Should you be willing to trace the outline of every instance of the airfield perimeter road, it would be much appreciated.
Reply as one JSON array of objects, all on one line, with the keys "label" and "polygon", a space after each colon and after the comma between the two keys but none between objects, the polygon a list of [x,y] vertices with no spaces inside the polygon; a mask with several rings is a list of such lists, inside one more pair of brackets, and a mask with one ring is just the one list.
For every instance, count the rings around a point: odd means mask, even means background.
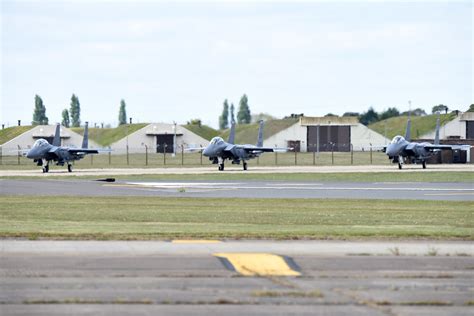
[{"label": "airfield perimeter road", "polygon": [[[181,315],[185,314],[202,315],[392,315],[472,315],[474,271],[473,246],[468,242],[389,241],[383,242],[307,241],[209,241],[201,243],[185,241],[48,241],[4,240],[0,242],[0,315],[34,314],[39,315]],[[279,264],[266,260],[261,253],[281,260]],[[296,276],[274,276],[289,272]],[[243,276],[254,271],[258,276]],[[231,256],[240,256],[238,260]]]},{"label": "airfield perimeter road", "polygon": [[257,181],[247,180],[225,181],[131,181],[121,180],[114,183],[107,183],[90,180],[56,179],[11,180],[7,179],[0,179],[0,194],[5,195],[75,196],[156,196],[189,197],[238,198],[334,198],[357,199],[407,199],[432,200],[474,201],[474,187],[472,183],[427,183],[375,182],[364,183],[358,182],[313,182],[291,181]]}]

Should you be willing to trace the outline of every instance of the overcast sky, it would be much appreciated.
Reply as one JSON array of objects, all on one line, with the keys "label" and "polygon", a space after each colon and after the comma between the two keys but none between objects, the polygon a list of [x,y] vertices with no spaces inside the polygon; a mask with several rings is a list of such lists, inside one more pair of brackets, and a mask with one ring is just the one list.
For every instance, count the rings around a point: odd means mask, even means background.
[{"label": "overcast sky", "polygon": [[19,118],[26,124],[31,123],[35,94],[40,95],[45,103],[50,123],[60,122],[62,109],[69,107],[72,92],[80,98],[82,121],[117,125],[120,100],[125,98],[128,114],[137,122],[185,122],[190,119],[201,118],[205,123],[217,128],[224,98],[237,105],[242,94],[247,93],[252,113],[266,112],[278,117],[296,113],[313,116],[350,111],[363,112],[371,105],[378,111],[394,106],[402,110],[408,110],[408,100],[412,100],[412,108],[421,107],[429,111],[433,105],[443,103],[452,108],[464,110],[473,102],[473,1],[360,1],[252,2],[226,1],[208,2],[110,1],[18,1],[2,0],[1,5],[1,91],[0,122],[12,126]]}]

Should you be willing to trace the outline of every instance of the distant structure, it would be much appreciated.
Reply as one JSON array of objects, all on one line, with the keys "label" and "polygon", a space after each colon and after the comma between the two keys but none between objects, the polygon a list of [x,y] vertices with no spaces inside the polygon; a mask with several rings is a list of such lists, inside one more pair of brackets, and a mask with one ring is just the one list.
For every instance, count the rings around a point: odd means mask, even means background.
[{"label": "distant structure", "polygon": [[[461,113],[459,112],[456,118],[441,126],[440,131],[440,140],[474,140],[474,112],[469,112]],[[420,139],[434,139],[435,135],[435,130],[420,136]]]},{"label": "distant structure", "polygon": [[122,154],[127,151],[127,145],[129,153],[143,153],[146,147],[150,149],[150,152],[164,153],[173,153],[175,148],[177,152],[181,152],[181,146],[188,147],[205,147],[210,141],[192,132],[181,125],[164,123],[152,123],[120,140],[110,145],[112,149],[112,154]]},{"label": "distant structure", "polygon": [[[38,125],[10,140],[5,143],[0,145],[2,151],[2,155],[9,156],[17,155],[19,149],[23,150],[31,148],[36,140],[42,138],[47,140],[51,144],[53,140],[55,131],[56,125]],[[76,147],[81,148],[83,136],[74,132],[68,128],[61,126],[60,132],[61,140],[61,146]],[[97,148],[101,147],[89,139],[89,148]]]},{"label": "distant structure", "polygon": [[344,152],[348,152],[352,149],[356,151],[370,150],[371,147],[380,147],[386,145],[390,140],[360,123],[356,117],[337,117],[333,116],[323,117],[314,117],[300,116],[298,122],[288,128],[277,133],[269,137],[264,140],[264,146],[289,147],[294,148],[295,151],[308,152],[326,152],[331,151]]}]

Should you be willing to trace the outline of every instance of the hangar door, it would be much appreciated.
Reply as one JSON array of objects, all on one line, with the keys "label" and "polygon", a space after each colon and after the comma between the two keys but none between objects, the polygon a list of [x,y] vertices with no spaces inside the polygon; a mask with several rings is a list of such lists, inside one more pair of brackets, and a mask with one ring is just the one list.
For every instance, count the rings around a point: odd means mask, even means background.
[{"label": "hangar door", "polygon": [[174,142],[173,144],[174,135],[172,134],[163,134],[161,135],[156,135],[156,141],[157,139],[156,146],[157,144],[156,151],[158,153],[163,153],[164,151],[167,153],[173,153]]},{"label": "hangar door", "polygon": [[319,136],[318,134],[318,126],[307,126],[307,144],[308,152],[317,151],[318,137],[319,137],[319,151],[322,152],[332,151],[333,145],[334,143],[334,151],[343,152],[350,152],[350,141],[351,137],[350,130],[350,126],[319,126]]},{"label": "hangar door", "polygon": [[466,139],[474,139],[474,121],[466,121]]}]

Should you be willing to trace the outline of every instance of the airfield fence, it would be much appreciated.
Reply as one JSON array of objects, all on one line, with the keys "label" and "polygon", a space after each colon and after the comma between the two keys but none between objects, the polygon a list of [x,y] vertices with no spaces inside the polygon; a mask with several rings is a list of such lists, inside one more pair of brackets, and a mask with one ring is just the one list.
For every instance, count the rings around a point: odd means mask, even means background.
[{"label": "airfield fence", "polygon": [[[88,155],[84,159],[74,162],[73,165],[81,168],[109,168],[148,167],[152,168],[161,167],[191,167],[208,166],[212,164],[207,157],[203,156],[201,152],[187,152],[181,147],[177,147],[177,154],[167,153],[158,153],[148,148],[142,147],[140,148],[129,148],[129,150],[115,150],[111,152],[100,153],[99,155]],[[249,161],[249,166],[289,166],[296,165],[303,166],[318,165],[322,166],[335,165],[373,165],[390,164],[385,154],[379,151],[371,150],[366,151],[334,152],[286,152],[264,153],[259,157]],[[3,155],[0,149],[0,168],[6,168],[10,166],[17,166],[21,168],[28,168],[36,165],[31,160],[20,154],[14,155]],[[230,165],[229,161],[226,165]]]}]

